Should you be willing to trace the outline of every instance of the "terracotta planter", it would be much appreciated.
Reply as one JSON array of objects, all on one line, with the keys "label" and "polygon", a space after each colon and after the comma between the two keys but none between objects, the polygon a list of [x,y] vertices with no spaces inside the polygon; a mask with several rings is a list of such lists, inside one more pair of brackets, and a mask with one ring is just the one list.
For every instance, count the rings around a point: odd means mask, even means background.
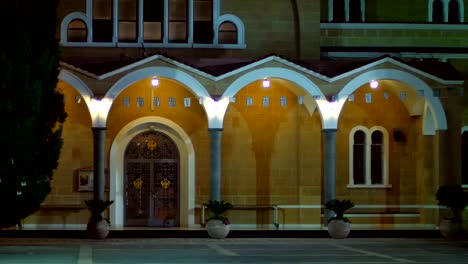
[{"label": "terracotta planter", "polygon": [[463,230],[462,227],[462,223],[458,222],[452,222],[452,221],[448,219],[444,219],[440,221],[439,229],[442,235],[446,238],[455,238],[462,235]]},{"label": "terracotta planter", "polygon": [[206,226],[206,229],[208,233],[211,238],[220,239],[226,238],[230,230],[230,225],[225,225],[222,221],[214,219],[210,219],[212,220],[209,220]]},{"label": "terracotta planter", "polygon": [[102,220],[96,223],[90,222],[88,222],[87,227],[87,234],[89,238],[98,239],[104,239],[108,236],[109,232],[109,225],[107,221],[106,220]]},{"label": "terracotta planter", "polygon": [[346,238],[349,234],[351,229],[351,224],[342,220],[331,220],[328,224],[328,232],[332,238],[337,239],[342,239]]}]

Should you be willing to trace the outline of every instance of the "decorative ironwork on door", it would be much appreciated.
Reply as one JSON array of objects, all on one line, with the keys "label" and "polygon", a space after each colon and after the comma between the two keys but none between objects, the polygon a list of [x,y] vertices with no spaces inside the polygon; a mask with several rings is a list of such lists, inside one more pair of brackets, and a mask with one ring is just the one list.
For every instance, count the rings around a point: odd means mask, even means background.
[{"label": "decorative ironwork on door", "polygon": [[177,147],[173,141],[163,133],[155,131],[149,131],[138,135],[128,144],[125,154],[125,168],[126,178],[125,187],[126,191],[125,200],[125,217],[127,226],[146,226],[169,227],[179,225],[179,156]]}]

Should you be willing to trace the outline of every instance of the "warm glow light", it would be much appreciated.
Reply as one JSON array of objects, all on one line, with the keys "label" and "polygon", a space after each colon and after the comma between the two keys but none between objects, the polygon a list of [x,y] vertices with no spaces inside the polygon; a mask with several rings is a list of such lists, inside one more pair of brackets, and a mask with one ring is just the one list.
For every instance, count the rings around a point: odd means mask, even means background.
[{"label": "warm glow light", "polygon": [[151,84],[154,88],[155,87],[159,86],[159,79],[155,77],[151,79]]},{"label": "warm glow light", "polygon": [[106,126],[107,116],[109,111],[112,104],[112,100],[108,98],[104,98],[100,99],[96,98],[91,98],[89,106],[90,114],[91,114],[93,127],[104,127]]},{"label": "warm glow light", "polygon": [[269,79],[264,79],[262,82],[263,89],[264,88],[269,88],[271,84]]},{"label": "warm glow light", "polygon": [[379,82],[375,80],[373,80],[370,82],[370,86],[373,90],[374,89],[378,88],[379,84]]}]

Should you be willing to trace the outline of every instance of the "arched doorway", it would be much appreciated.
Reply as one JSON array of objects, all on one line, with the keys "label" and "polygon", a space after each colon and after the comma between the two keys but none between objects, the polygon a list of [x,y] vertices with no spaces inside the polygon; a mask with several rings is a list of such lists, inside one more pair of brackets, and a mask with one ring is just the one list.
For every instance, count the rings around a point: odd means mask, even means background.
[{"label": "arched doorway", "polygon": [[179,226],[180,219],[179,210],[179,185],[179,165],[180,161],[178,148],[174,141],[164,133],[157,131],[146,131],[135,136],[129,143],[125,151],[124,166],[124,182],[125,186],[124,205],[124,215],[125,226],[143,226],[168,227]]}]

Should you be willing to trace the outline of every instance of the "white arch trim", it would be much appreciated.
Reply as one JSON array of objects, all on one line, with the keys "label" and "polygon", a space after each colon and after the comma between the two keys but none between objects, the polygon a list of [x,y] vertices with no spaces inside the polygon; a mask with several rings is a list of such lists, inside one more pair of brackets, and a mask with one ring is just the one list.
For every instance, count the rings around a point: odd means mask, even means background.
[{"label": "white arch trim", "polygon": [[89,88],[82,80],[72,73],[66,70],[62,69],[61,69],[58,76],[58,79],[68,83],[69,84],[77,90],[85,101],[88,107],[89,108],[91,101],[91,99],[94,95],[92,91]]},{"label": "white arch trim", "polygon": [[133,121],[129,123],[119,131],[112,144],[110,151],[110,190],[109,199],[114,201],[114,205],[110,207],[110,218],[113,229],[122,229],[124,225],[124,161],[125,151],[128,144],[135,136],[145,131],[153,130],[163,132],[172,139],[176,144],[178,148],[180,157],[180,185],[179,190],[180,202],[179,206],[180,224],[181,227],[189,227],[195,225],[195,153],[193,145],[189,137],[182,128],[175,123],[167,119],[154,116],[149,117],[144,117]]},{"label": "white arch trim", "polygon": [[[312,96],[312,98],[316,99],[321,116],[323,129],[327,129],[329,128],[336,129],[335,123],[332,119],[328,119],[326,116],[329,111],[328,106],[335,106],[335,103],[329,103],[320,89],[317,85],[300,73],[288,69],[275,67],[269,67],[265,68],[254,70],[243,75],[236,79],[225,91],[222,97],[227,98],[234,97],[239,91],[252,82],[266,78],[278,78],[286,80],[296,84],[306,90],[307,93]],[[309,109],[314,109],[316,105],[305,105]],[[225,112],[221,115],[223,120]],[[226,111],[227,108],[223,110]]]},{"label": "white arch trim", "polygon": [[379,69],[366,72],[358,76],[345,85],[345,86],[339,93],[338,98],[346,98],[363,85],[367,83],[371,80],[388,79],[400,81],[409,85],[416,90],[423,90],[429,109],[432,113],[434,120],[435,130],[447,130],[447,122],[444,110],[439,99],[433,96],[433,90],[426,83],[419,78],[413,75],[403,71],[392,69]]},{"label": "white arch trim", "polygon": [[61,44],[69,42],[68,41],[68,27],[70,23],[74,20],[80,20],[84,22],[87,30],[87,42],[91,42],[92,38],[91,23],[89,18],[85,13],[81,12],[73,12],[64,17],[64,18],[61,23],[60,30],[60,40]]},{"label": "white arch trim", "polygon": [[208,97],[210,96],[208,92],[200,82],[193,77],[186,73],[180,70],[174,68],[157,66],[158,67],[148,67],[136,70],[129,73],[118,80],[109,90],[106,94],[106,97],[114,99],[126,88],[130,85],[140,80],[152,77],[162,77],[172,79],[178,81],[184,85],[198,97]]},{"label": "white arch trim", "polygon": [[217,20],[215,21],[214,26],[214,39],[215,45],[219,44],[219,28],[222,23],[229,22],[233,23],[236,27],[237,31],[237,45],[241,45],[245,44],[245,28],[244,24],[241,19],[234,15],[230,14],[224,14],[220,16],[219,16]]}]

